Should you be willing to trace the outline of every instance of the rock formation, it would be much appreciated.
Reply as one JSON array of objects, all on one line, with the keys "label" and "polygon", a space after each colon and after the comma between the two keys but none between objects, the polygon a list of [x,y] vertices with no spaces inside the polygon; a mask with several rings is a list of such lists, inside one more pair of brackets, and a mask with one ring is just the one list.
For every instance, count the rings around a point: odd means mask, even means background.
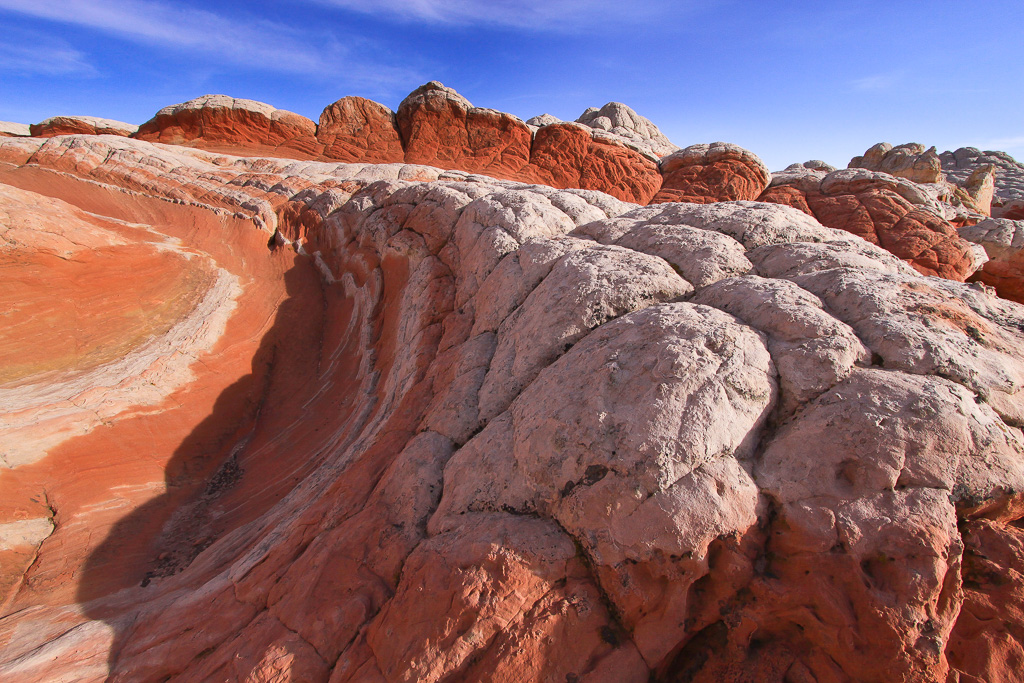
[{"label": "rock formation", "polygon": [[888,143],[878,143],[866,151],[863,156],[854,157],[849,164],[848,168],[862,168],[874,171],[879,171],[920,183],[937,183],[943,180],[942,165],[934,147],[926,149],[924,145],[916,143],[908,143],[894,147]]},{"label": "rock formation", "polygon": [[233,98],[222,95],[206,95],[189,101],[161,109],[153,118],[140,126],[135,136],[140,140],[190,146],[215,151],[235,151],[242,150],[269,156],[283,156],[295,158],[312,158],[318,156],[320,147],[316,138],[316,124],[305,117],[251,100]]},{"label": "rock formation", "polygon": [[[831,171],[814,161],[771,176],[752,153],[724,143],[689,147],[655,162],[628,144],[614,116],[595,112],[590,124],[516,118],[474,106],[434,82],[410,95],[397,113],[348,97],[325,109],[320,124],[242,101],[211,97],[164,110],[134,138],[90,135],[0,138],[1,357],[18,359],[0,370],[0,679],[16,681],[591,681],[927,682],[1018,681],[1024,623],[1024,309],[982,283],[960,283],[979,266],[972,243],[996,263],[1019,254],[1019,226],[1003,220],[952,229],[942,189],[866,169]],[[657,200],[660,189],[692,201]]]},{"label": "rock formation", "polygon": [[357,97],[345,97],[326,107],[320,117],[316,137],[324,145],[323,156],[349,163],[357,162],[378,163],[401,163],[404,159],[404,152],[397,128],[394,112],[375,102]]},{"label": "rock formation", "polygon": [[611,101],[599,109],[592,107],[587,109],[576,121],[595,129],[611,133],[624,138],[628,145],[657,159],[678,151],[679,147],[672,143],[656,125],[648,119],[639,115],[627,105]]},{"label": "rock formation", "polygon": [[114,135],[130,137],[138,131],[138,126],[118,121],[88,116],[56,116],[30,126],[30,134],[35,137],[50,137],[69,134]]},{"label": "rock formation", "polygon": [[531,131],[520,118],[494,110],[473,107],[471,103],[452,89],[433,81],[412,92],[401,104],[397,113],[397,123],[405,149],[405,162],[429,165],[447,169],[457,169],[504,178],[514,177],[530,163]]},{"label": "rock formation", "polygon": [[801,168],[774,174],[769,187],[760,196],[759,200],[789,205],[815,217],[824,225],[850,232],[903,258],[924,274],[963,280],[975,272],[980,264],[970,248],[946,219],[942,204],[929,191],[927,187],[885,173],[856,169],[846,169],[828,173]]},{"label": "rock formation", "polygon": [[15,137],[30,136],[31,134],[30,126],[26,124],[16,123],[12,122],[0,121],[0,137]]},{"label": "rock formation", "polygon": [[1024,167],[1006,152],[992,151],[983,151],[970,147],[944,152],[939,156],[948,179],[967,186],[972,175],[979,170],[991,165],[995,169],[994,186],[994,194],[991,213],[992,217],[1020,220],[1024,219]]},{"label": "rock formation", "polygon": [[652,203],[679,202],[708,203],[712,202],[756,199],[768,185],[771,174],[756,155],[731,143],[716,142],[711,144],[697,144],[671,154],[661,160],[661,171],[664,176],[663,188],[652,198]]}]

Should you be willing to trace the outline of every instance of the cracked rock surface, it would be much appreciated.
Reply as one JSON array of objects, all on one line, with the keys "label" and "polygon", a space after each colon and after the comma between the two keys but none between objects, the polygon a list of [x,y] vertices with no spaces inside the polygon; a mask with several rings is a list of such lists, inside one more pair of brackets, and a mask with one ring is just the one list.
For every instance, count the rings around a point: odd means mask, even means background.
[{"label": "cracked rock surface", "polygon": [[[983,286],[935,277],[926,260],[958,270],[960,237],[930,224],[917,229],[912,266],[884,247],[893,227],[869,211],[876,199],[902,219],[932,201],[918,186],[865,170],[820,171],[804,165],[777,183],[740,149],[682,150],[680,158],[741,176],[746,195],[727,201],[638,205],[592,189],[561,189],[411,163],[371,164],[232,155],[111,136],[0,139],[0,257],[34,305],[16,334],[0,330],[0,345],[25,360],[16,376],[0,378],[0,588],[0,679],[24,681],[769,681],[1019,681],[1024,585],[1019,549],[1024,546],[1024,308]],[[473,107],[436,83],[395,115],[404,141],[427,139],[438,116],[464,116],[465,156],[485,165],[533,164],[511,147],[468,144],[496,127],[523,125]],[[869,213],[864,233],[824,226],[811,204],[856,200]],[[109,253],[111,267],[60,297],[46,297],[86,259]],[[358,102],[340,102],[334,120],[370,126],[390,114]],[[25,343],[72,317],[79,345]],[[217,113],[212,101],[165,113],[180,124]],[[545,129],[599,143],[581,124],[546,123]],[[979,230],[978,242],[1014,246],[1016,236]],[[771,183],[788,201],[753,201]],[[76,317],[75,308],[94,307],[105,315]],[[288,117],[250,107],[270,123]]]}]

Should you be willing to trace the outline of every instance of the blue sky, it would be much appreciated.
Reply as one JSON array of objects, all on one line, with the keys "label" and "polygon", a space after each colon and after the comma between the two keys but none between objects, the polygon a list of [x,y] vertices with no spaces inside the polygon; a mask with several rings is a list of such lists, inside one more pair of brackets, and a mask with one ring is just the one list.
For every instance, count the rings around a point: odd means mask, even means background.
[{"label": "blue sky", "polygon": [[368,97],[395,109],[408,91],[433,78],[455,88],[476,105],[508,111],[525,118],[545,112],[573,120],[587,107],[620,100],[654,121],[679,146],[723,139],[758,153],[774,171],[794,161],[820,158],[841,167],[876,142],[920,142],[943,149],[968,145],[1005,150],[1024,161],[1024,1],[967,2],[947,0],[832,2],[797,0],[633,0],[315,0],[242,2],[145,0],[0,0],[0,120],[32,123],[57,114],[89,114],[141,124],[162,107],[211,92],[255,99],[317,119],[323,107],[346,94]]}]

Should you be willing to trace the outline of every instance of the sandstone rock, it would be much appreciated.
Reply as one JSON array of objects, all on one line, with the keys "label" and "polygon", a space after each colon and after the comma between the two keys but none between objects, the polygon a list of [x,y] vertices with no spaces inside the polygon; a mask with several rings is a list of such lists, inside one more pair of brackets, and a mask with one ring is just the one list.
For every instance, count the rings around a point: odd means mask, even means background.
[{"label": "sandstone rock", "polygon": [[562,120],[550,114],[545,113],[531,118],[526,121],[529,126],[533,126],[539,128],[544,126],[562,122]]},{"label": "sandstone rock", "polygon": [[1024,219],[1024,212],[1020,215],[1006,215],[1002,210],[1005,205],[1024,201],[1024,167],[1007,153],[998,151],[982,151],[976,148],[969,147],[941,153],[940,158],[944,170],[950,180],[962,186],[966,186],[972,174],[979,169],[991,165],[995,167],[995,185],[992,216],[1016,219]]},{"label": "sandstone rock", "polygon": [[137,132],[139,127],[135,125],[113,120],[87,116],[57,116],[45,120],[30,127],[31,135],[35,137],[52,137],[58,135],[77,134],[133,136]]},{"label": "sandstone rock", "polygon": [[810,160],[805,162],[792,164],[786,168],[786,171],[799,171],[804,169],[808,169],[814,171],[818,171],[831,172],[837,170],[835,167],[821,160]]},{"label": "sandstone rock", "polygon": [[923,144],[909,143],[894,147],[888,143],[878,143],[865,152],[863,156],[854,157],[847,168],[864,168],[874,171],[878,171],[920,183],[937,183],[943,181],[942,165],[934,147],[926,149]]},{"label": "sandstone rock", "polygon": [[345,162],[389,163],[401,163],[404,159],[404,152],[396,125],[394,112],[372,101],[356,97],[345,97],[328,106],[321,114],[316,134],[317,138],[324,146],[324,157]]},{"label": "sandstone rock", "polygon": [[514,116],[493,110],[473,107],[470,102],[453,90],[435,81],[431,81],[411,93],[400,105],[397,115],[397,123],[405,150],[405,162],[462,170],[505,178],[514,178],[530,162],[531,131],[524,122]]},{"label": "sandstone rock", "polygon": [[16,123],[12,122],[0,121],[0,137],[19,137],[31,135],[30,126],[26,124]]},{"label": "sandstone rock", "polygon": [[989,259],[975,275],[974,279],[995,288],[999,296],[1024,304],[1024,257],[1020,254],[1024,245],[1024,221],[1015,221],[1006,219],[988,218],[972,226],[966,226],[957,230],[962,237],[984,249]]},{"label": "sandstone rock", "polygon": [[321,147],[316,138],[316,124],[300,115],[277,109],[265,103],[219,95],[206,95],[189,101],[161,109],[152,119],[141,125],[134,137],[146,141],[189,146],[227,153],[245,151],[253,154],[299,158],[316,158]]},{"label": "sandstone rock", "polygon": [[995,189],[996,168],[991,163],[975,169],[966,180],[964,187],[973,201],[975,210],[986,215],[991,215],[991,210]]},{"label": "sandstone rock", "polygon": [[[110,136],[0,139],[0,258],[12,274],[0,340],[9,356],[37,364],[1,382],[0,559],[6,601],[0,612],[0,678],[22,681],[101,680],[394,681],[398,680],[983,681],[1013,679],[1022,627],[1020,521],[1024,514],[1024,310],[980,285],[924,277],[892,253],[790,206],[748,201],[634,206],[597,191],[537,186],[438,168],[237,157]],[[886,205],[934,214],[938,195],[907,181],[864,170],[823,173],[804,167],[773,178],[800,197],[885,197]],[[999,222],[974,232],[994,248],[1017,239]]]},{"label": "sandstone rock", "polygon": [[959,238],[951,224],[943,218],[942,206],[923,186],[879,172],[851,169],[825,173],[809,170],[793,169],[773,176],[770,187],[760,196],[760,200],[791,206],[814,216],[825,225],[850,232],[880,246],[906,260],[922,273],[964,281],[981,265],[968,244]]},{"label": "sandstone rock", "polygon": [[[592,128],[614,134],[625,139],[628,145],[655,158],[661,158],[680,149],[675,145],[649,120],[639,115],[627,105],[617,102],[609,102],[599,109],[592,107],[587,109],[576,121]],[[534,125],[546,125],[557,121],[546,120],[544,124]]]},{"label": "sandstone rock", "polygon": [[624,201],[647,204],[660,188],[662,179],[658,171],[657,164],[638,152],[625,146],[614,136],[602,136],[588,127],[573,123],[549,124],[539,129],[533,142],[529,172],[536,181],[556,187],[575,187],[602,191]]},{"label": "sandstone rock", "polygon": [[718,143],[693,145],[663,158],[660,165],[664,180],[662,188],[650,203],[680,202],[707,203],[711,202],[741,200],[754,200],[767,188],[771,173],[754,154],[735,145],[718,142]]}]

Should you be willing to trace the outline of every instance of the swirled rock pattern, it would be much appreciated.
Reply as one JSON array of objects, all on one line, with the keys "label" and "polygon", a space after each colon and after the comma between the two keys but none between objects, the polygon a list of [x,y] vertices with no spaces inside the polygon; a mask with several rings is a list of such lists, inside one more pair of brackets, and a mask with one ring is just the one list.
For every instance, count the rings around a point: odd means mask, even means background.
[{"label": "swirled rock pattern", "polygon": [[[804,208],[754,201],[637,205],[591,189],[556,189],[428,166],[238,157],[112,136],[0,139],[0,257],[11,279],[0,348],[19,361],[0,376],[0,589],[0,678],[21,681],[677,681],[1017,681],[1024,610],[1020,520],[1024,518],[1024,309],[984,287],[932,277],[869,239],[823,225]],[[880,191],[854,170],[827,175],[805,167],[787,187],[808,205],[850,195],[866,207]],[[437,115],[472,114],[452,94],[430,89],[404,120],[423,138]],[[516,155],[469,145],[466,158],[503,165]],[[892,180],[885,206],[912,205]]]}]

